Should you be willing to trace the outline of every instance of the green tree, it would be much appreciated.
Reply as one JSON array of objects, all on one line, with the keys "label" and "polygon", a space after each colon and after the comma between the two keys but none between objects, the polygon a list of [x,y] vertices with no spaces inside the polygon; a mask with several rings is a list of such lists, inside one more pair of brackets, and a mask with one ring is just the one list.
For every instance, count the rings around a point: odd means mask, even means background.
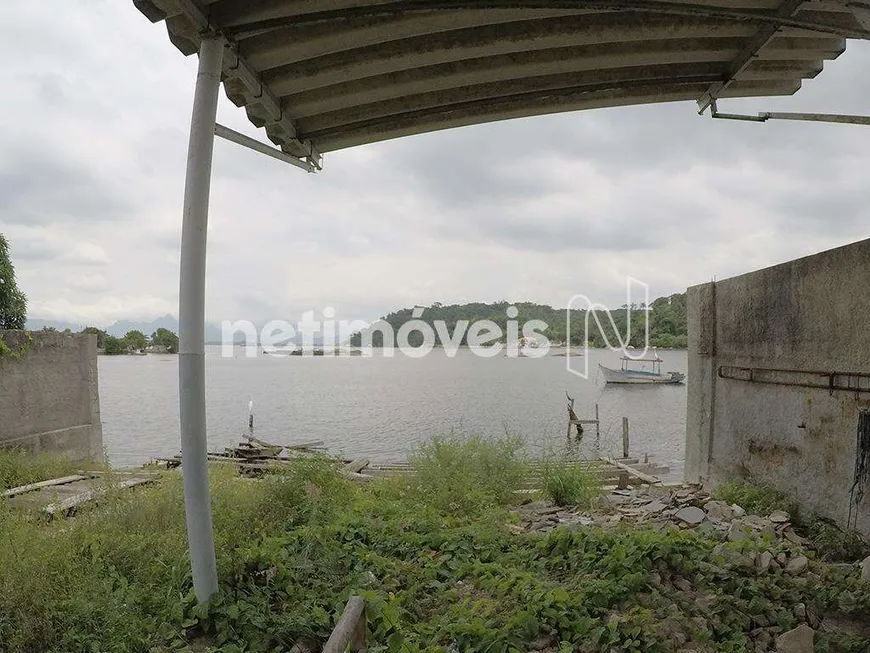
[{"label": "green tree", "polygon": [[0,233],[0,329],[24,329],[26,320],[26,296],[17,287],[14,268],[10,259],[8,243],[4,235]]},{"label": "green tree", "polygon": [[106,355],[118,355],[127,353],[128,348],[123,340],[107,334],[104,338],[104,350]]},{"label": "green tree", "polygon": [[132,350],[144,350],[148,345],[148,339],[140,330],[131,330],[126,333],[123,339],[124,343]]},{"label": "green tree", "polygon": [[97,344],[98,348],[103,348],[105,345],[106,332],[96,327],[88,326],[82,330],[82,333],[97,335]]},{"label": "green tree", "polygon": [[165,328],[159,328],[151,335],[151,345],[164,345],[169,353],[177,353],[179,342],[178,336],[173,332]]}]

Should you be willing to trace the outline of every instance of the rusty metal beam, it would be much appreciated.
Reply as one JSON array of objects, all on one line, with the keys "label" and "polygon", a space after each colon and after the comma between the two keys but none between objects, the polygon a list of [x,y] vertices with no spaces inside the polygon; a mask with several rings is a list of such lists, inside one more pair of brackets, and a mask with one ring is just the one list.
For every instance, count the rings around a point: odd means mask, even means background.
[{"label": "rusty metal beam", "polygon": [[759,51],[771,41],[783,23],[777,21],[789,19],[801,8],[805,0],[786,0],[775,13],[777,22],[773,22],[760,28],[756,34],[732,62],[729,67],[724,80],[713,85],[698,99],[699,115],[703,113],[719,95],[733,83],[735,79],[752,61],[757,55]]}]

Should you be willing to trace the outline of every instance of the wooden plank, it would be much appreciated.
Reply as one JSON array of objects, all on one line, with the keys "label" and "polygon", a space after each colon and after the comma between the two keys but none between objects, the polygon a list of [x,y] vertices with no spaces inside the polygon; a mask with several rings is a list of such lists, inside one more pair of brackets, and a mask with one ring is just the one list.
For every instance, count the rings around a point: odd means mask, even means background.
[{"label": "wooden plank", "polygon": [[79,474],[90,478],[109,477],[115,478],[124,477],[137,477],[148,476],[161,477],[161,471],[152,471],[142,468],[119,468],[113,470],[103,471],[99,470],[95,471],[78,471]]},{"label": "wooden plank", "polygon": [[278,466],[292,464],[292,459],[273,457],[264,457],[260,459],[252,458],[236,457],[217,454],[208,454],[206,459],[211,462],[227,464],[232,464],[247,465],[263,463],[269,463]]},{"label": "wooden plank", "polygon": [[[616,478],[621,474],[625,472],[625,470],[620,468],[603,466],[598,469],[591,469],[586,472],[591,476],[601,478]],[[651,472],[656,468],[649,467],[641,467],[637,468],[631,468],[635,471],[641,474],[652,476]],[[536,472],[533,472],[527,475],[528,478],[534,479],[541,478],[540,474]]]},{"label": "wooden plank", "polygon": [[289,450],[295,450],[310,449],[319,448],[324,445],[324,441],[311,441],[309,442],[304,442],[295,444],[285,445],[285,448]]},{"label": "wooden plank", "polygon": [[279,463],[276,459],[265,459],[261,461],[253,461],[245,459],[213,459],[209,457],[209,462],[213,464],[235,465],[240,468],[247,469],[276,470],[287,469],[288,465]]},{"label": "wooden plank", "polygon": [[78,474],[34,483],[5,490],[2,495],[6,498],[9,498],[44,488],[67,484],[88,479],[92,477],[91,475]]},{"label": "wooden plank", "polygon": [[365,650],[366,625],[365,605],[364,598],[357,596],[351,596],[340,618],[328,640],[322,649],[322,653],[344,653],[349,646],[352,653],[358,653]]},{"label": "wooden plank", "polygon": [[638,471],[630,466],[606,457],[602,457],[601,460],[617,467],[622,470],[646,483],[653,485],[661,483],[661,480],[655,477]]},{"label": "wooden plank", "polygon": [[[514,491],[515,494],[535,494],[543,491],[539,485],[531,485]],[[601,478],[598,483],[598,487],[603,488],[619,488],[618,479],[613,479]],[[622,473],[625,478],[625,482],[629,485],[644,485],[644,482],[638,478],[629,475],[624,472]]]},{"label": "wooden plank", "polygon": [[264,448],[269,449],[273,449],[277,448],[279,451],[284,448],[283,445],[274,444],[262,440],[255,437],[251,434],[243,436],[248,440]]},{"label": "wooden plank", "polygon": [[276,445],[268,447],[263,447],[246,442],[242,443],[235,447],[224,449],[227,455],[246,458],[273,458],[279,455],[283,447]]},{"label": "wooden plank", "polygon": [[44,507],[43,511],[50,515],[54,515],[58,513],[64,514],[78,507],[78,506],[104,495],[111,489],[125,489],[136,486],[154,482],[155,478],[152,476],[148,477],[135,477],[122,482],[99,488],[91,488],[83,492],[58,502],[51,503]]},{"label": "wooden plank", "polygon": [[343,475],[350,480],[361,482],[368,482],[374,480],[374,477],[370,475],[357,473],[353,472],[344,472]]},{"label": "wooden plank", "polygon": [[344,471],[348,472],[352,472],[359,473],[364,469],[369,466],[370,462],[367,458],[361,458],[352,461],[348,463],[344,466]]}]

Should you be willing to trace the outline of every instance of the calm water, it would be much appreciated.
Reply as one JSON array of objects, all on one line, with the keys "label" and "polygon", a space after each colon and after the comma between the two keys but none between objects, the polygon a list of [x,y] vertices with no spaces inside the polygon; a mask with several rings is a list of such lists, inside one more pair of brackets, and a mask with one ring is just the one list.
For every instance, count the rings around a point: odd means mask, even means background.
[{"label": "calm water", "polygon": [[[367,457],[379,462],[403,459],[417,441],[455,429],[468,433],[501,434],[507,431],[524,436],[531,449],[539,449],[545,442],[562,442],[566,431],[565,390],[575,397],[575,409],[579,417],[592,417],[597,401],[602,419],[599,453],[606,454],[621,450],[621,417],[628,416],[631,426],[631,450],[634,455],[647,453],[679,474],[683,463],[686,402],[686,386],[606,386],[597,371],[598,362],[617,368],[619,354],[598,349],[589,353],[590,380],[585,380],[566,372],[566,357],[552,356],[541,358],[481,358],[466,350],[449,360],[439,349],[423,359],[409,359],[398,353],[394,358],[374,357],[323,358],[258,356],[248,359],[240,347],[235,358],[222,358],[220,346],[207,347],[207,404],[210,451],[235,443],[246,430],[249,399],[254,399],[256,435],[277,444],[322,439],[333,453]],[[175,455],[179,450],[177,356],[145,356],[99,357],[99,377],[104,440],[113,466],[138,465],[154,457]],[[686,351],[666,351],[662,370],[686,371]],[[588,430],[584,440],[594,454],[594,430]]]}]

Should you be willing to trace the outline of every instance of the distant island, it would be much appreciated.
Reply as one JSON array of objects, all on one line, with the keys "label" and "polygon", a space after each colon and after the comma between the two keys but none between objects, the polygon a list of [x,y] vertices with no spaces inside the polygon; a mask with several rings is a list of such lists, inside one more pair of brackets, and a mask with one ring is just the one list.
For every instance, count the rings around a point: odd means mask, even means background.
[{"label": "distant island", "polygon": [[[598,311],[589,316],[589,333],[585,334],[586,310],[571,310],[569,335],[566,309],[532,302],[499,302],[444,305],[438,302],[425,307],[417,306],[394,311],[379,319],[389,324],[393,334],[399,334],[400,328],[421,313],[420,319],[432,327],[435,333],[435,346],[444,346],[440,334],[445,332],[450,345],[468,346],[466,330],[456,328],[461,321],[470,324],[488,319],[501,329],[502,336],[489,342],[506,344],[509,321],[514,321],[519,328],[520,341],[534,346],[533,340],[545,337],[555,347],[567,345],[596,347],[621,346],[613,326],[625,338],[627,318],[631,316],[631,332],[628,345],[637,348],[644,347],[644,320],[646,312],[643,305],[624,306],[610,312]],[[69,323],[36,319],[28,320],[27,327],[31,330],[47,329],[71,333],[86,332],[97,336],[100,352],[108,355],[153,353],[176,353],[178,349],[178,321],[169,314],[149,322],[118,321],[105,328],[75,326]],[[684,349],[687,345],[686,293],[678,293],[653,300],[649,307],[649,345],[663,349]],[[337,339],[341,345],[359,348],[368,345],[368,329],[353,334],[348,342],[346,334]],[[223,344],[221,328],[209,322],[204,328],[206,344]],[[533,338],[522,339],[522,326],[532,320],[539,320],[547,326],[537,330]],[[407,336],[410,347],[420,347],[424,335],[413,329]],[[377,329],[377,322],[371,330],[371,346],[383,347],[382,332]],[[301,345],[300,334],[295,337],[274,345]],[[323,347],[323,333],[317,333],[310,345]],[[516,309],[516,318],[507,317],[509,308]],[[303,349],[298,346],[294,355],[300,355]],[[259,339],[248,344],[261,344]],[[437,322],[441,329],[435,328]]]},{"label": "distant island", "polygon": [[[555,345],[583,345],[586,341],[590,347],[604,347],[618,342],[613,326],[625,337],[627,320],[630,314],[632,327],[628,345],[635,347],[644,347],[644,325],[645,307],[641,305],[624,306],[612,312],[613,325],[603,310],[590,316],[589,334],[585,334],[586,310],[571,310],[571,331],[569,335],[566,309],[528,302],[475,303],[444,305],[437,302],[423,309],[422,320],[431,326],[437,321],[443,321],[449,334],[453,334],[458,321],[492,320],[505,333],[508,320],[507,311],[510,306],[517,309],[516,321],[521,325],[530,320],[540,320],[548,326],[538,332]],[[679,293],[659,298],[650,303],[649,344],[654,347],[678,349],[687,348],[686,293]],[[420,312],[420,306],[394,311],[382,318],[397,332],[402,325],[414,318],[414,311]],[[410,346],[420,346],[423,336],[418,332],[412,332],[408,338]],[[375,329],[371,334],[372,346],[383,347],[382,334]],[[356,332],[351,338],[350,345],[357,347],[362,345],[364,332]],[[436,333],[436,345],[444,345]],[[466,337],[463,335],[460,345],[467,345]]]}]

